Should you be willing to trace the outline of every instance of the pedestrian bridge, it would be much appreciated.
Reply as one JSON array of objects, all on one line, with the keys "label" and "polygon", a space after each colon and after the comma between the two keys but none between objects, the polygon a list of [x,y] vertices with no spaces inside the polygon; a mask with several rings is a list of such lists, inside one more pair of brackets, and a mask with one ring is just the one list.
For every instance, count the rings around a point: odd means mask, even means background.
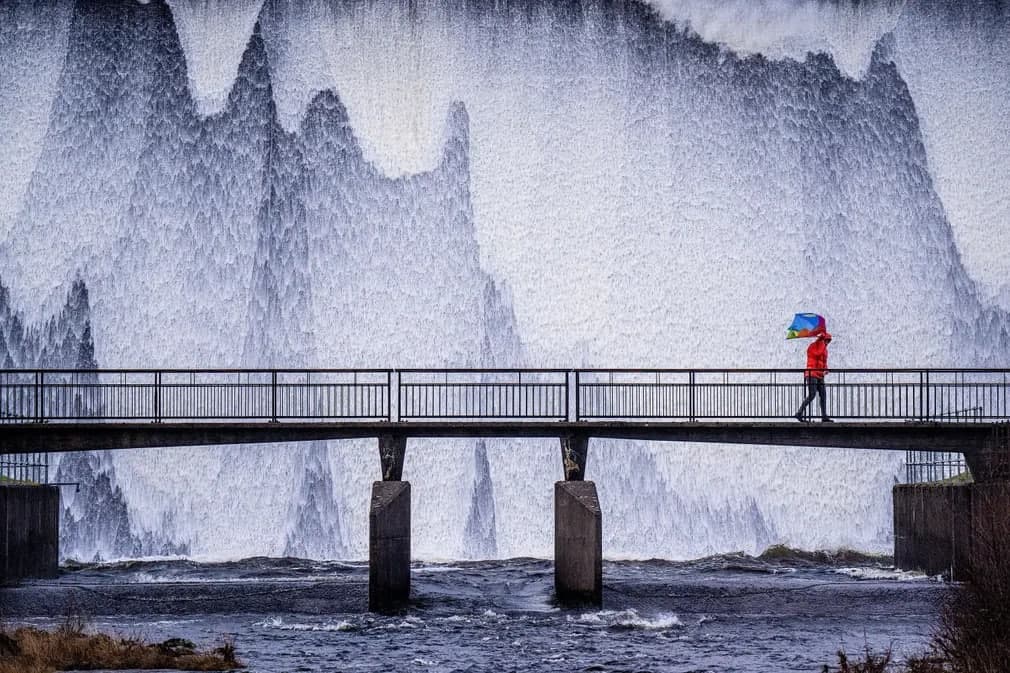
[{"label": "pedestrian bridge", "polygon": [[[962,452],[976,481],[1005,479],[1006,437],[1010,419],[1010,369],[833,369],[827,384],[827,410],[834,423],[800,422],[793,417],[804,396],[803,370],[624,369],[140,370],[0,370],[0,456],[22,471],[14,480],[48,482],[45,452],[377,437],[381,480],[373,483],[369,517],[369,606],[380,611],[402,605],[410,597],[411,490],[402,473],[408,437],[558,437],[564,478],[554,485],[555,588],[559,600],[602,603],[602,514],[594,482],[585,480],[589,438]],[[56,539],[58,517],[44,520],[22,507],[17,529],[26,540]],[[7,487],[13,497],[48,497],[40,506],[58,514],[59,488]],[[51,544],[44,553],[27,543],[20,547],[23,558],[44,558],[55,573],[57,549]]]},{"label": "pedestrian bridge", "polygon": [[96,370],[0,370],[0,453],[11,453],[342,439],[393,435],[403,437],[584,437],[898,450],[973,451],[982,449],[994,424],[1010,421],[1010,369],[832,369],[827,385],[829,424],[796,422],[794,415],[805,394],[801,369],[220,369]]}]

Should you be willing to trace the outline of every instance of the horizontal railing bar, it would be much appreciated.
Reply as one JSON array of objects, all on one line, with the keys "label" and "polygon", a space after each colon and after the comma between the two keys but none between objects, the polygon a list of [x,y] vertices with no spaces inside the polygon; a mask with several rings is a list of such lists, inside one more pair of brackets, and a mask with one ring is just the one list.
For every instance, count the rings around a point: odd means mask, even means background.
[{"label": "horizontal railing bar", "polygon": [[484,369],[474,368],[435,368],[431,369],[419,368],[406,368],[404,369],[395,369],[391,371],[403,373],[513,373],[566,373],[574,371],[570,369],[556,368],[488,368]]},{"label": "horizontal railing bar", "polygon": [[[365,368],[361,369],[345,368],[205,368],[99,368],[91,369],[69,368],[45,368],[23,369],[0,369],[0,374],[61,373],[99,374],[104,373],[310,373],[445,373],[565,373],[571,372],[588,373],[792,373],[804,372],[804,368],[589,368],[570,369],[560,368],[491,368],[484,369],[472,368],[409,368],[397,369]],[[1000,373],[1010,374],[1010,368],[844,368],[833,367],[828,370],[835,373]]]},{"label": "horizontal railing bar", "polygon": [[[581,368],[570,370],[581,374],[588,373],[719,373],[803,373],[806,368],[657,368],[651,369],[629,368]],[[832,374],[841,373],[988,373],[1010,374],[1010,369],[1000,368],[843,368],[831,367],[827,370]]]},{"label": "horizontal railing bar", "polygon": [[85,369],[62,368],[58,369],[44,368],[40,369],[0,369],[0,374],[31,373],[70,373],[91,374],[114,373],[170,373],[175,374],[232,373],[366,373],[383,374],[397,370],[390,369],[373,369],[327,368],[316,369],[306,368],[284,368],[280,369],[258,368],[203,368],[195,369],[175,368],[155,369],[147,368],[107,368]]},{"label": "horizontal railing bar", "polygon": [[468,382],[453,382],[435,381],[433,382],[405,382],[401,384],[400,388],[436,388],[440,387],[457,388],[463,387],[480,388],[552,388],[563,390],[566,386],[566,382]]}]

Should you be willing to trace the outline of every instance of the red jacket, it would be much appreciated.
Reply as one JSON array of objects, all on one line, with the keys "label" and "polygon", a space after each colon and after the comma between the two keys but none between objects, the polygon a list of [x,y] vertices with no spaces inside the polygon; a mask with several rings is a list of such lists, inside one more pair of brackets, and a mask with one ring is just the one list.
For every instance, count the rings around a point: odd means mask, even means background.
[{"label": "red jacket", "polygon": [[807,353],[807,362],[805,376],[819,378],[823,379],[827,371],[827,363],[828,359],[827,342],[820,337],[808,346]]}]

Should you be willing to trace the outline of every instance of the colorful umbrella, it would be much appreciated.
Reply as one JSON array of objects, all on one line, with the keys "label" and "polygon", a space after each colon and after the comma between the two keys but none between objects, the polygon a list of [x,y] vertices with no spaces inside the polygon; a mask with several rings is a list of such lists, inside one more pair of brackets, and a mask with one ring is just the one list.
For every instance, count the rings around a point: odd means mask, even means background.
[{"label": "colorful umbrella", "polygon": [[788,329],[786,339],[812,337],[816,336],[826,331],[826,320],[821,316],[814,313],[797,313]]}]

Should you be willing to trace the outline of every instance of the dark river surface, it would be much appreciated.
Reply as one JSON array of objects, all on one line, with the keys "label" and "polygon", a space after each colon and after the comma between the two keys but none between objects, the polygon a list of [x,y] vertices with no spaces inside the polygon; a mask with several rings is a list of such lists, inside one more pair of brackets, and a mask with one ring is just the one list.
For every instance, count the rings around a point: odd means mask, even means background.
[{"label": "dark river surface", "polygon": [[318,562],[289,559],[250,559],[233,563],[203,564],[187,561],[142,561],[66,568],[60,578],[0,591],[0,615],[8,624],[56,625],[69,613],[85,615],[94,629],[157,640],[180,636],[209,647],[230,638],[250,670],[265,673],[291,673],[299,671],[680,671],[820,671],[823,664],[836,662],[836,650],[891,649],[901,657],[923,650],[947,584],[925,577],[898,572],[870,559],[843,566],[798,556],[770,561],[733,555],[681,563],[660,561],[604,563],[604,609],[562,609],[553,600],[553,567],[550,561],[525,559],[447,564],[415,564],[412,573],[413,604],[399,615],[381,616],[367,613],[367,566],[363,563]]}]

